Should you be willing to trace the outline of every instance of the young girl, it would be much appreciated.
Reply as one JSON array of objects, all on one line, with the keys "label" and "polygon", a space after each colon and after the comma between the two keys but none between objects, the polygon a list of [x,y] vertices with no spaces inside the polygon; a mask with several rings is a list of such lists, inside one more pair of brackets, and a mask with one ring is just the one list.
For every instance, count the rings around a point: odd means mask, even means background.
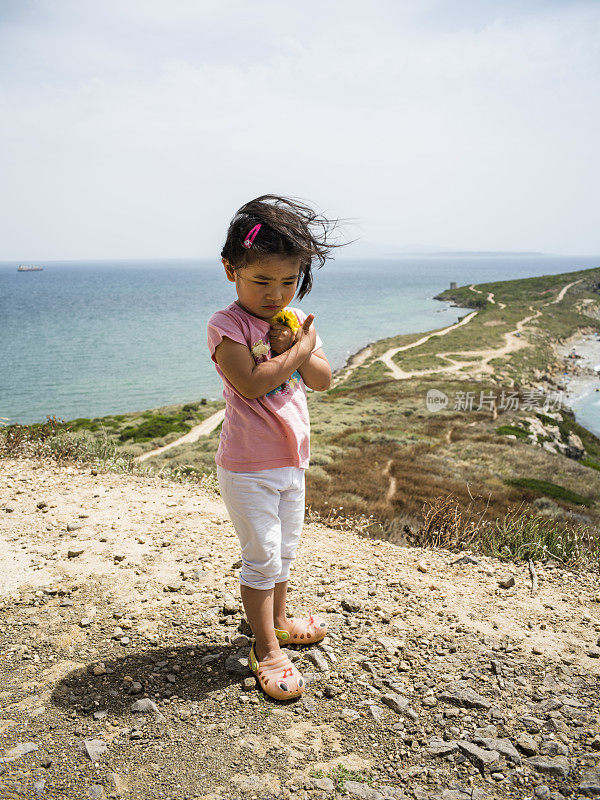
[{"label": "young girl", "polygon": [[[330,248],[340,246],[326,242],[330,221],[316,215],[309,207],[276,195],[264,195],[240,207],[230,224],[221,256],[227,279],[235,285],[237,300],[211,316],[208,323],[208,346],[224,384],[225,414],[216,461],[220,491],[240,541],[242,556],[239,590],[254,638],[248,664],[266,693],[281,700],[299,696],[306,686],[301,674],[280,648],[280,642],[311,644],[322,639],[328,630],[325,621],[309,614],[306,620],[286,617],[286,596],[290,566],[297,548],[304,517],[304,475],[309,463],[309,421],[305,387],[322,392],[330,386],[331,370],[313,323],[314,315],[305,315],[300,309],[287,307],[297,293],[300,300],[311,290],[313,260],[324,263]],[[272,317],[287,309],[282,321],[274,322]],[[311,228],[319,228],[320,239]]]}]

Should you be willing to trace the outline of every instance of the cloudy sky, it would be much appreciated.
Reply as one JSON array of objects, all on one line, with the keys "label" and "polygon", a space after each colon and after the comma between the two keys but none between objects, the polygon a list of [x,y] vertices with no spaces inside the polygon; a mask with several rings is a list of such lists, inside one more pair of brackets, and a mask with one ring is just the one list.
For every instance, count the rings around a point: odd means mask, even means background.
[{"label": "cloudy sky", "polygon": [[600,157],[600,2],[569,0],[305,0],[297,3],[263,0],[0,0],[0,260],[218,257],[230,217],[242,203],[266,192],[307,200],[325,215],[347,218],[346,236],[360,238],[372,249],[528,250],[574,254],[600,254]]}]

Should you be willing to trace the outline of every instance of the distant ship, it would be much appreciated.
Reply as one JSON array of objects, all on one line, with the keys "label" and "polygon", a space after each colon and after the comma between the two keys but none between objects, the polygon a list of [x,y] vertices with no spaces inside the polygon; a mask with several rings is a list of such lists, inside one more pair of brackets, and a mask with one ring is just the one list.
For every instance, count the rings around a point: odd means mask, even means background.
[{"label": "distant ship", "polygon": [[17,271],[43,271],[43,267],[39,266],[33,266],[35,265],[30,266],[26,265],[19,265],[17,269]]}]

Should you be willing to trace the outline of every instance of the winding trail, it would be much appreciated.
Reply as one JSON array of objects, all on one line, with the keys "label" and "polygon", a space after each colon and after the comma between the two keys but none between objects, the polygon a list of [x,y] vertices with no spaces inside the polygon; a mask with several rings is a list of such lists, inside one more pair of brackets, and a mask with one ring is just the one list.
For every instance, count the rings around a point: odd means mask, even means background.
[{"label": "winding trail", "polygon": [[578,280],[566,285],[560,292],[556,299],[546,304],[547,305],[557,303],[562,300],[567,290],[572,286],[582,281],[583,279]]},{"label": "winding trail", "polygon": [[225,415],[225,409],[221,409],[204,420],[198,425],[192,428],[188,433],[176,440],[164,446],[148,452],[136,457],[135,460],[141,463],[170,449],[186,443],[193,443],[203,436],[209,435],[222,421]]},{"label": "winding trail", "polygon": [[[527,346],[528,342],[520,336],[524,328],[531,320],[541,316],[542,312],[528,306],[533,313],[517,322],[515,329],[502,334],[506,342],[500,348],[466,351],[447,351],[434,353],[436,356],[450,362],[450,366],[446,366],[423,370],[404,371],[393,361],[393,357],[399,352],[408,350],[424,343],[434,336],[441,336],[471,321],[479,311],[474,311],[466,316],[457,323],[445,329],[427,335],[410,344],[388,350],[376,359],[382,361],[396,380],[404,380],[412,377],[438,373],[455,373],[466,367],[470,367],[470,375],[485,374],[493,374],[494,370],[489,364],[490,360],[508,355]],[[564,286],[554,300],[543,305],[548,305],[560,302],[569,288],[584,279],[579,279]],[[481,356],[478,362],[460,360],[450,356]],[[495,303],[493,293],[489,292],[487,298],[491,303]],[[477,293],[484,294],[472,284],[468,288]],[[499,307],[505,308],[506,304],[498,302]]]},{"label": "winding trail", "polygon": [[[489,292],[487,296],[487,300],[493,304],[496,304],[496,301],[494,299],[494,293]],[[481,290],[475,289],[473,283],[467,287],[472,291],[480,294],[484,294]],[[502,309],[507,306],[499,300],[497,304]]]}]

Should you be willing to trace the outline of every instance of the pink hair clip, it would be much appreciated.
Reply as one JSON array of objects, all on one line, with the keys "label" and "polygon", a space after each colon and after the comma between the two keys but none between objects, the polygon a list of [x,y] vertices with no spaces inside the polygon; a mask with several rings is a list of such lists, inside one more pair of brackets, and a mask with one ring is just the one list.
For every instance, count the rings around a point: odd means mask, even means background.
[{"label": "pink hair clip", "polygon": [[244,240],[243,245],[246,249],[251,247],[256,236],[261,227],[261,224],[257,224],[251,229],[247,235],[246,239]]}]

